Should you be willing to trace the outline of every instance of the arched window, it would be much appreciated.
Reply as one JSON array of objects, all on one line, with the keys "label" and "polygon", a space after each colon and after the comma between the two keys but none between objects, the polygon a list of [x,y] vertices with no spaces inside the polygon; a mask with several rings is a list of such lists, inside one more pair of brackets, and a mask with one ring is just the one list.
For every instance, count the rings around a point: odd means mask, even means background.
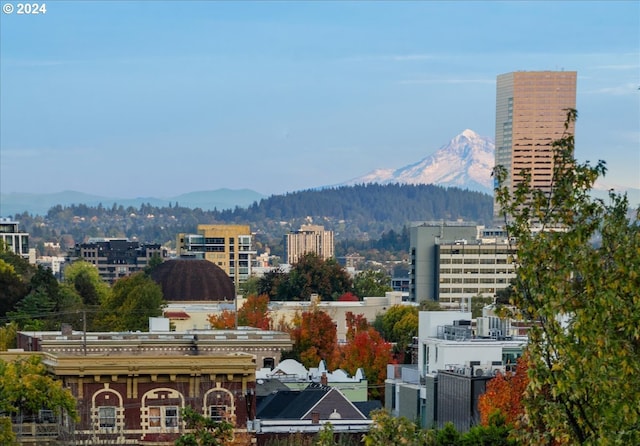
[{"label": "arched window", "polygon": [[219,382],[217,387],[208,391],[204,397],[204,402],[203,406],[206,416],[215,421],[226,421],[234,423],[235,421],[235,402],[232,393],[226,389],[220,387]]}]

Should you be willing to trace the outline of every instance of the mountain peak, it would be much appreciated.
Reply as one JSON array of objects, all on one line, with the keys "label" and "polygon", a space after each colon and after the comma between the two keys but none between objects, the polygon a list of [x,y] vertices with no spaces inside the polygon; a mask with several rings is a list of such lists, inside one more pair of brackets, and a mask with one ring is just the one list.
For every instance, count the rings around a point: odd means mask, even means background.
[{"label": "mountain peak", "polygon": [[470,129],[465,129],[461,134],[461,136],[463,136],[469,139],[475,139],[479,137],[480,137],[480,135]]},{"label": "mountain peak", "polygon": [[494,144],[492,138],[484,137],[469,129],[465,129],[462,133],[453,138],[434,153],[415,163],[396,169],[378,169],[342,184],[378,183],[383,184],[395,183],[406,184],[433,184],[448,187],[455,187],[488,193],[492,193],[493,182],[491,175],[494,164]]}]

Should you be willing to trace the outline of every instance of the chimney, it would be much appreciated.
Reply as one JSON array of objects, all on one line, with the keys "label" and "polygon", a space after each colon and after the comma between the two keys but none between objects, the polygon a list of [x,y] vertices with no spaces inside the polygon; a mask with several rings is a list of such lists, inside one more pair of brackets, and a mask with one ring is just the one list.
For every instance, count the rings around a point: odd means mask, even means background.
[{"label": "chimney", "polygon": [[315,411],[314,410],[311,414],[312,420],[312,424],[319,424],[320,419],[320,415],[319,412]]},{"label": "chimney", "polygon": [[321,376],[321,377],[320,381],[321,385],[326,386],[328,385],[328,380],[326,372],[323,372]]}]

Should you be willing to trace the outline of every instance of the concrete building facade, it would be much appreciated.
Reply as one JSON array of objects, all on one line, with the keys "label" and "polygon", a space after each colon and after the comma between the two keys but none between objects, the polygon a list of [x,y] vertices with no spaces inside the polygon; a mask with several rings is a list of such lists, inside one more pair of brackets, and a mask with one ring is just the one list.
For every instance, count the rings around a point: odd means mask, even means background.
[{"label": "concrete building facade", "polygon": [[[573,71],[521,71],[502,74],[497,77],[496,108],[495,166],[503,165],[508,173],[506,185],[512,190],[520,180],[519,172],[523,169],[530,169],[532,186],[544,190],[550,186],[554,167],[552,143],[565,133],[564,125],[567,115],[567,109],[576,109],[576,91],[577,73]],[[494,201],[494,217],[498,224],[500,209]],[[568,131],[573,133],[574,129],[572,124]]]},{"label": "concrete building facade", "polygon": [[6,218],[0,218],[0,239],[9,250],[22,257],[29,260],[30,256],[29,251],[29,234],[25,232],[19,232],[19,222]]},{"label": "concrete building facade", "polygon": [[257,253],[253,250],[252,241],[252,236],[249,225],[208,225],[202,224],[197,227],[197,234],[189,234],[181,233],[177,235],[176,244],[176,252],[179,257],[194,257],[204,259],[213,263],[225,271],[232,280],[237,290],[240,283],[244,283],[251,275],[252,257]]},{"label": "concrete building facade", "polygon": [[491,297],[495,296],[496,292],[509,286],[510,282],[515,276],[515,269],[513,263],[516,253],[515,247],[507,243],[472,243],[460,242],[454,243],[448,242],[436,246],[439,267],[438,272],[438,300],[442,306],[453,308],[459,307],[464,304],[466,300],[475,296]]},{"label": "concrete building facade", "polygon": [[486,382],[499,372],[503,373],[513,368],[526,343],[526,338],[507,335],[496,336],[492,335],[482,336],[477,334],[471,324],[471,312],[438,311],[434,312],[419,312],[418,363],[414,365],[389,365],[386,380],[385,406],[394,415],[420,420],[422,427],[444,426],[445,422],[453,422],[457,429],[465,431],[478,422],[477,399],[484,391]]},{"label": "concrete building facade", "polygon": [[126,239],[114,238],[93,238],[84,243],[76,244],[65,260],[65,266],[77,260],[83,260],[95,266],[98,270],[100,276],[105,282],[113,283],[118,279],[129,275],[145,268],[155,255],[162,260],[167,259],[167,250],[159,244],[144,244]]},{"label": "concrete building facade", "polygon": [[285,235],[285,255],[286,263],[291,265],[298,262],[301,256],[308,253],[316,253],[321,259],[326,260],[334,257],[334,235],[333,231],[325,230],[323,226],[317,225],[301,225],[300,230],[291,232]]},{"label": "concrete building facade", "polygon": [[428,300],[438,301],[442,306],[453,309],[468,308],[469,300],[476,296],[491,297],[495,296],[496,292],[509,286],[511,279],[516,276],[513,261],[516,255],[516,247],[506,239],[503,231],[496,229],[489,229],[469,223],[434,223],[427,222],[410,227],[410,267],[409,300],[413,302]]}]

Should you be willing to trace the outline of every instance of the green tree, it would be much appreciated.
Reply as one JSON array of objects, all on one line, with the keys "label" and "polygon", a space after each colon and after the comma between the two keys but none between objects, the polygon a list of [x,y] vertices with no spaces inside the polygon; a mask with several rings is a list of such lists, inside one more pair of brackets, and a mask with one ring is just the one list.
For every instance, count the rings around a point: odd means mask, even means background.
[{"label": "green tree", "polygon": [[11,348],[17,348],[17,334],[19,327],[16,322],[12,322],[0,327],[0,351],[6,351]]},{"label": "green tree", "polygon": [[578,163],[574,158],[574,136],[568,132],[577,116],[575,110],[570,110],[565,127],[567,133],[553,144],[555,164],[551,189],[547,190],[532,189],[530,171],[520,172],[521,181],[512,193],[508,187],[506,171],[498,165],[495,171],[498,183],[495,193],[500,208],[504,214],[509,237],[517,242],[516,276],[510,301],[518,308],[517,316],[533,322],[527,347],[531,359],[528,374],[530,381],[523,399],[527,423],[520,430],[520,437],[528,444],[640,444],[640,273],[640,235],[638,211],[629,212],[627,197],[610,192],[608,201],[591,198],[590,191],[596,179],[607,172],[603,161],[594,165]]},{"label": "green tree", "polygon": [[[42,409],[52,410],[58,417],[64,412],[73,419],[77,418],[76,403],[70,390],[62,386],[62,382],[54,379],[48,375],[40,357],[34,355],[7,362],[0,360],[0,413],[9,418],[15,418],[19,422],[37,414]],[[0,433],[1,437],[11,437],[5,433]]]},{"label": "green tree", "polygon": [[96,267],[85,261],[76,261],[66,268],[64,272],[65,282],[72,284],[77,293],[81,296],[84,304],[90,306],[98,306],[108,294],[108,286],[102,280]]},{"label": "green tree", "polygon": [[193,410],[190,406],[186,406],[181,413],[182,417],[187,429],[192,430],[191,432],[184,434],[175,441],[175,446],[223,446],[229,444],[233,437],[233,424],[226,421],[214,421]]},{"label": "green tree", "polygon": [[162,308],[165,304],[161,287],[142,271],[119,279],[114,284],[108,298],[104,300],[100,310],[98,319],[95,324],[98,329],[105,330],[122,331],[127,330],[134,331],[138,330],[145,331],[149,328],[148,321],[149,317],[157,317],[162,315]]},{"label": "green tree", "polygon": [[371,416],[373,423],[368,431],[363,437],[365,446],[396,445],[417,446],[434,445],[433,431],[420,430],[417,425],[404,417],[396,417],[392,416],[384,409],[372,411]]},{"label": "green tree", "polygon": [[357,296],[361,298],[373,296],[384,296],[387,291],[392,291],[390,284],[391,280],[388,274],[382,270],[366,270],[356,274],[353,280],[353,293]]},{"label": "green tree", "polygon": [[411,344],[414,337],[418,335],[418,331],[419,319],[418,315],[419,311],[417,307],[406,305],[394,305],[388,309],[385,313],[377,316],[374,326],[382,335],[387,341],[395,343],[397,347],[396,351],[404,353]]},{"label": "green tree", "polygon": [[16,268],[11,264],[0,257],[0,317],[4,317],[9,311],[12,311],[17,303],[27,295],[28,289],[27,285],[20,275],[16,272]]},{"label": "green tree", "polygon": [[477,318],[482,316],[482,312],[484,307],[493,303],[494,299],[492,297],[486,296],[479,294],[471,298],[471,306],[472,318]]},{"label": "green tree", "polygon": [[292,266],[291,270],[287,273],[279,269],[266,274],[260,279],[257,287],[259,293],[268,295],[271,300],[282,300],[287,301],[298,300],[309,301],[312,294],[316,294],[323,300],[336,300],[352,288],[352,281],[347,271],[343,268],[333,259],[324,260],[314,253],[307,253],[301,257],[297,263]]}]

